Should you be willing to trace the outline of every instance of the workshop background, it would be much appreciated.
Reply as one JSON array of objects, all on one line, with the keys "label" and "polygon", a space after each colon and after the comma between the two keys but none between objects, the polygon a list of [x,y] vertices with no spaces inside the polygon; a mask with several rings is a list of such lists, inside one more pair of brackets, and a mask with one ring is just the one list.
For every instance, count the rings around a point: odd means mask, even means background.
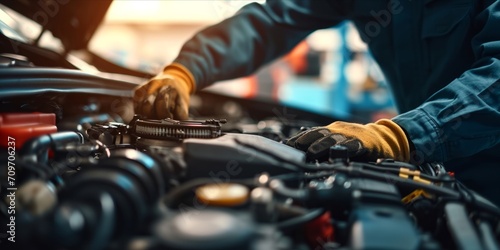
[{"label": "workshop background", "polygon": [[[352,24],[346,22],[336,27],[315,32],[295,48],[291,53],[259,70],[255,75],[216,84],[208,90],[244,98],[266,99],[318,113],[359,122],[368,122],[393,117],[396,113],[392,96],[379,68],[373,60]],[[214,0],[210,1],[185,1],[175,0],[161,1],[157,0],[135,1],[113,1],[103,24],[90,42],[90,49],[100,55],[123,66],[155,73],[159,72],[163,66],[175,59],[183,43],[197,31],[208,25],[213,24],[235,13],[239,8],[253,1]]]}]

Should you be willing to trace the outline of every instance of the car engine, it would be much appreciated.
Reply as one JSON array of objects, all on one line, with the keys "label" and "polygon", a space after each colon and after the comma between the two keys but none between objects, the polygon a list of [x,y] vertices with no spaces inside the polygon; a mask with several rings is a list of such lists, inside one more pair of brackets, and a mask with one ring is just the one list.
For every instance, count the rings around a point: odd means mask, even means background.
[{"label": "car engine", "polygon": [[[131,114],[130,98],[119,94],[131,85],[119,86],[118,82],[68,70],[12,68],[3,70],[7,77],[0,82],[15,94],[2,94],[2,111],[0,122],[2,145],[0,220],[2,227],[1,244],[15,244],[17,249],[254,249],[498,249],[500,232],[500,209],[464,186],[440,163],[426,163],[418,166],[383,158],[376,162],[355,162],[348,159],[346,148],[332,147],[327,162],[307,162],[304,153],[286,145],[282,142],[298,131],[317,125],[288,115],[287,119],[250,117],[239,102],[208,94],[196,97],[209,104],[211,112],[203,111],[204,105],[195,111],[197,120],[179,121],[170,119],[152,120]],[[23,83],[36,86],[38,93],[23,87]],[[57,85],[58,80],[69,82],[63,87]],[[220,106],[215,99],[225,99]],[[202,118],[208,114],[216,118]],[[267,106],[271,110],[280,110]]]}]

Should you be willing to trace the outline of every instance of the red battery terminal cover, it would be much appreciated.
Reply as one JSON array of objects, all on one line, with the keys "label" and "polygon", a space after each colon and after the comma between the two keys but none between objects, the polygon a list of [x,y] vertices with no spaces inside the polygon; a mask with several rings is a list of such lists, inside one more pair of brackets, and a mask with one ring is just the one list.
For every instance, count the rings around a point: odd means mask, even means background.
[{"label": "red battery terminal cover", "polygon": [[333,226],[331,222],[331,217],[330,212],[325,212],[324,214],[317,218],[309,222],[305,226],[305,236],[307,241],[309,245],[312,249],[323,249],[322,247],[325,243],[330,242],[335,240],[335,231]]},{"label": "red battery terminal cover", "polygon": [[[16,149],[20,149],[25,142],[30,139],[39,136],[57,132],[55,114],[49,113],[0,113],[0,146],[5,148],[8,146],[8,142],[14,140]],[[13,138],[11,140],[7,137]]]}]

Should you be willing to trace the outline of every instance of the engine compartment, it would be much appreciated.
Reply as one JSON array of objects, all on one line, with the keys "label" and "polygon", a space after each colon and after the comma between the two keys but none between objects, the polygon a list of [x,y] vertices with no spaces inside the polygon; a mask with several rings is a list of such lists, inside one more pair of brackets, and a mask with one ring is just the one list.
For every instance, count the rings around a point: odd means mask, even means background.
[{"label": "engine compartment", "polygon": [[427,163],[417,166],[388,159],[380,159],[376,162],[355,162],[350,160],[343,148],[331,147],[328,162],[308,162],[303,152],[287,146],[283,142],[299,131],[329,123],[336,119],[272,103],[235,98],[202,91],[193,96],[190,111],[194,121],[152,120],[134,115],[130,90],[137,85],[128,78],[105,78],[76,70],[35,67],[31,64],[15,63],[1,66],[0,114],[1,156],[4,160],[0,167],[0,245],[6,249],[309,249],[498,249],[500,233],[500,209],[463,185],[441,163]]},{"label": "engine compartment", "polygon": [[[306,162],[305,154],[282,143],[287,137],[304,128],[300,120],[264,119],[255,123],[250,117],[226,120],[213,118],[187,121],[163,120],[150,120],[136,116],[125,122],[128,98],[104,96],[46,93],[30,99],[16,98],[4,102],[19,113],[2,113],[2,136],[15,140],[16,145],[3,145],[2,156],[9,161],[1,165],[0,177],[2,181],[1,224],[9,234],[2,241],[10,238],[23,249],[456,249],[495,249],[498,245],[500,212],[498,208],[462,185],[440,163],[426,163],[419,167],[385,158],[371,163],[349,161],[343,148],[331,148],[328,162]],[[17,128],[56,127],[58,132],[48,130],[21,143],[19,133],[8,129],[9,125]],[[122,112],[99,113],[107,106]],[[122,101],[120,108],[110,105],[113,99]],[[33,112],[35,108],[46,113]],[[10,198],[15,195],[14,204]]]},{"label": "engine compartment", "polygon": [[[344,148],[332,147],[327,162],[308,162],[304,153],[283,144],[289,137],[302,130],[331,123],[335,118],[260,100],[239,98],[201,91],[191,96],[190,121],[152,120],[134,115],[131,89],[153,76],[114,64],[88,50],[88,43],[112,1],[16,1],[1,3],[29,18],[40,17],[35,20],[42,28],[37,40],[21,39],[14,32],[24,24],[15,22],[13,28],[0,22],[0,181],[0,249],[149,249],[197,250],[202,249],[294,249],[298,250],[315,249],[500,249],[500,209],[462,184],[441,163],[426,163],[416,166],[390,159],[380,159],[376,162],[356,162],[348,159]],[[40,46],[39,39],[48,30],[61,41],[60,53]],[[83,54],[84,59],[69,60],[75,51]],[[81,68],[92,68],[92,74],[82,72]]]}]

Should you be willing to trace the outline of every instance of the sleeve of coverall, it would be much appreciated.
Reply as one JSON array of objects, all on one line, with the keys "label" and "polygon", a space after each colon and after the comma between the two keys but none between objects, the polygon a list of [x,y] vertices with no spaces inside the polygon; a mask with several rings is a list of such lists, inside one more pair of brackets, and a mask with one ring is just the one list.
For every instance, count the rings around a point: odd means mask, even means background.
[{"label": "sleeve of coverall", "polygon": [[175,62],[182,64],[190,70],[195,79],[197,90],[217,81],[225,80],[248,75],[254,72],[261,66],[286,53],[313,31],[319,29],[331,27],[339,23],[343,14],[342,10],[347,1],[343,0],[330,2],[326,0],[269,0],[264,4],[253,3],[244,7],[234,16],[201,31],[185,43]]},{"label": "sleeve of coverall", "polygon": [[480,31],[473,37],[472,44],[476,60],[469,70],[434,94],[419,107],[396,117],[393,120],[405,129],[415,148],[412,156],[415,161],[446,161],[472,155],[496,145],[500,142],[500,33],[498,29],[500,22],[500,1],[491,1],[490,5],[479,13],[474,21]]}]

